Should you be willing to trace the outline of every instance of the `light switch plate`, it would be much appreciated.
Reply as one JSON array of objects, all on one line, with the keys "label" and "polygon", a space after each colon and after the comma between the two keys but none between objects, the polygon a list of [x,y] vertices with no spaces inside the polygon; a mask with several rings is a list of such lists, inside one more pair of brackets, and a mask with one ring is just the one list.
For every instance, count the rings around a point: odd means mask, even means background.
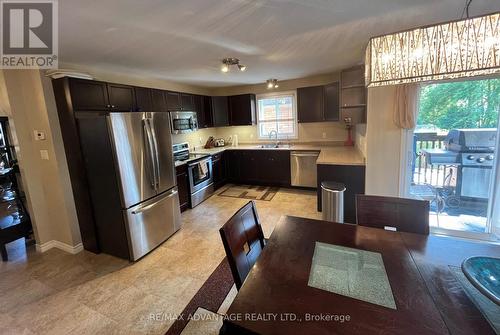
[{"label": "light switch plate", "polygon": [[40,155],[42,160],[49,160],[49,157],[48,150],[40,150]]}]

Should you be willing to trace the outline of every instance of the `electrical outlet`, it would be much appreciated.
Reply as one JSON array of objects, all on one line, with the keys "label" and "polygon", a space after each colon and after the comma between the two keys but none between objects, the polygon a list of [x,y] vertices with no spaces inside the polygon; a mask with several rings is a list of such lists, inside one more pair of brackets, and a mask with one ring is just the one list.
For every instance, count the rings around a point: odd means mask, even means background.
[{"label": "electrical outlet", "polygon": [[325,139],[327,138],[327,136],[326,132],[323,132],[322,134],[322,138]]}]

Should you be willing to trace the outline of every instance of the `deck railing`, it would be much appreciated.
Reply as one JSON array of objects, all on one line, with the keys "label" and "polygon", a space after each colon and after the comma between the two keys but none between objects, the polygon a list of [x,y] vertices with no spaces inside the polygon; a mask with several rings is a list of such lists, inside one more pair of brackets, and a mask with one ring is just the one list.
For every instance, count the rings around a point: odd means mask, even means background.
[{"label": "deck railing", "polygon": [[448,166],[444,165],[429,165],[425,160],[424,154],[422,152],[423,149],[444,149],[444,142],[446,135],[439,135],[435,132],[425,132],[427,133],[415,132],[414,137],[413,147],[415,153],[413,163],[413,183],[418,184],[429,184],[436,187],[442,187],[446,185],[447,181],[447,176],[450,171]]}]

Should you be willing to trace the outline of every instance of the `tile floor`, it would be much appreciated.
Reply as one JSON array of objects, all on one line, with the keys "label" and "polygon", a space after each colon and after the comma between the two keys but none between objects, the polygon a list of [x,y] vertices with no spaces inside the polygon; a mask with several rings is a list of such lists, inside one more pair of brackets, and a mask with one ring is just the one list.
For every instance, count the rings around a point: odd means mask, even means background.
[{"label": "tile floor", "polygon": [[[10,262],[0,262],[0,334],[163,334],[174,321],[174,316],[179,314],[223,258],[224,254],[218,230],[234,212],[249,200],[232,198],[215,195],[199,206],[182,214],[183,227],[172,237],[151,253],[136,263],[132,263],[104,254],[96,255],[85,251],[73,256],[57,249],[52,249],[42,254],[35,252],[33,247],[25,248],[22,240],[8,244]],[[319,219],[320,213],[316,212],[316,194],[312,191],[281,189],[271,201],[256,201],[264,233],[268,238],[281,215],[292,215]]]}]

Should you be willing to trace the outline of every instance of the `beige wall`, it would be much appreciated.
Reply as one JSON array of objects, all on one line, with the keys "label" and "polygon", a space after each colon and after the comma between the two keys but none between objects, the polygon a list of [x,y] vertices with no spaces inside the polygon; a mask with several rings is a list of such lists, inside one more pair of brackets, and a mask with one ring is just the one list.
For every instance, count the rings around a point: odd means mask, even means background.
[{"label": "beige wall", "polygon": [[[59,127],[54,122],[55,108],[51,86],[39,71],[33,70],[3,70],[2,74],[3,84],[1,89],[7,93],[11,117],[14,124],[19,146],[17,151],[22,176],[33,223],[37,245],[43,247],[56,241],[63,243],[70,249],[78,250],[81,241],[72,198],[67,195],[69,178],[67,174],[66,160],[61,144]],[[42,141],[35,141],[33,133],[34,130],[44,131],[46,139]],[[48,152],[49,160],[41,160],[40,149]]]},{"label": "beige wall", "polygon": [[399,196],[402,130],[394,125],[392,116],[393,114],[393,104],[395,93],[395,86],[385,86],[387,87],[369,88],[368,93],[367,128],[366,133],[366,193],[372,195],[395,196]]},{"label": "beige wall", "polygon": [[172,138],[174,144],[182,143],[184,142],[188,142],[190,147],[194,149],[196,147],[204,146],[207,140],[210,136],[217,137],[217,128],[208,128],[206,129],[201,129],[197,131],[192,133],[184,134],[173,135]]}]

